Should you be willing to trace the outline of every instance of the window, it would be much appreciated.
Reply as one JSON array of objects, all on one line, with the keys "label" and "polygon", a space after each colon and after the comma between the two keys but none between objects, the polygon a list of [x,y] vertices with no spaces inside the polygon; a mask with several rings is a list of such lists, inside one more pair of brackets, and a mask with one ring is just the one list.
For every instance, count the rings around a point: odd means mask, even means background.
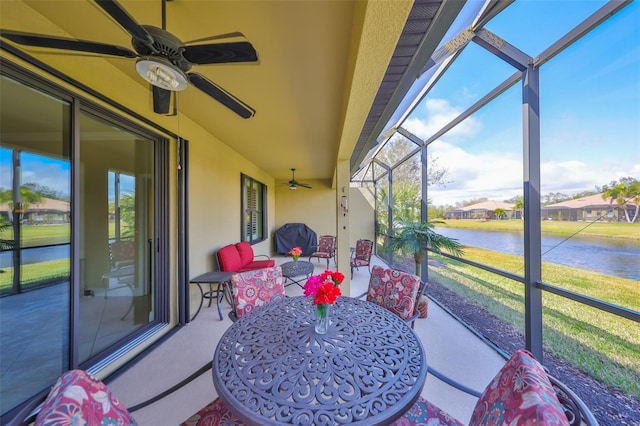
[{"label": "window", "polygon": [[253,244],[267,239],[265,233],[267,219],[266,210],[266,186],[250,177],[243,174],[241,175],[242,193],[242,241],[247,241]]}]

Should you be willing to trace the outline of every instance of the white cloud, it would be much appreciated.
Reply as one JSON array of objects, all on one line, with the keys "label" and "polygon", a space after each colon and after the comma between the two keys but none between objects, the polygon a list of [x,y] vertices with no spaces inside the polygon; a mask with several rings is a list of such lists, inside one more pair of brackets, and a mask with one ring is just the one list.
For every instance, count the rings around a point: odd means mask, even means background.
[{"label": "white cloud", "polygon": [[[444,187],[429,187],[429,197],[435,205],[453,205],[458,202],[481,198],[499,201],[522,195],[524,178],[521,130],[502,126],[503,133],[486,131],[489,135],[480,135],[485,125],[473,115],[429,146],[429,154],[438,156],[438,165],[448,170],[448,180],[453,181]],[[545,136],[546,142],[541,163],[541,195],[558,192],[568,195],[593,190],[612,181],[628,176],[640,178],[640,163],[637,153],[608,150],[602,143],[598,143],[597,157],[590,152],[571,149],[564,141],[576,139],[572,136],[564,134],[560,131]],[[425,140],[461,113],[445,99],[431,99],[426,101],[423,111],[417,110],[413,117],[402,125],[407,129]],[[557,154],[570,160],[562,161],[552,157]],[[517,144],[510,142],[516,137]],[[414,118],[419,114],[423,118]]]},{"label": "white cloud", "polygon": [[[424,112],[416,111],[416,114],[427,116],[425,118],[411,118],[406,120],[401,126],[424,140],[431,136],[437,131],[441,129],[460,114],[462,110],[451,105],[448,100],[440,99],[428,99],[424,104]],[[473,117],[470,117],[451,130],[444,136],[450,142],[467,139],[471,137],[481,129],[481,123]]]}]

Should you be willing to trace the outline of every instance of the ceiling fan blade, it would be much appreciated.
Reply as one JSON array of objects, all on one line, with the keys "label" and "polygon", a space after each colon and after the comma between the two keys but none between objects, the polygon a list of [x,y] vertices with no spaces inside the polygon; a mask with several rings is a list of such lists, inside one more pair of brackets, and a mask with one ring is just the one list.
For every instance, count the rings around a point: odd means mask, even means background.
[{"label": "ceiling fan blade", "polygon": [[236,37],[244,39],[246,42],[246,37],[240,32],[232,32],[230,33],[220,34],[212,36],[210,36],[198,39],[187,41],[183,43],[188,45],[202,42],[207,41],[215,40],[219,40],[227,38],[236,38]]},{"label": "ceiling fan blade", "polygon": [[252,44],[246,41],[239,42],[220,43],[197,45],[184,46],[183,57],[193,64],[205,65],[208,64],[233,63],[242,62],[256,62],[258,59],[257,54]]},{"label": "ceiling fan blade", "polygon": [[224,105],[245,119],[253,116],[256,111],[251,107],[213,83],[200,74],[194,73],[190,73],[188,76],[191,83],[196,87]]},{"label": "ceiling fan blade", "polygon": [[94,1],[128,32],[134,37],[139,39],[148,41],[149,43],[153,43],[153,37],[140,25],[114,0],[96,0]]},{"label": "ceiling fan blade", "polygon": [[309,184],[301,183],[297,183],[298,186],[310,189],[312,188]]},{"label": "ceiling fan blade", "polygon": [[171,101],[171,91],[158,87],[154,85],[151,85],[152,92],[153,98],[153,108],[155,113],[167,115],[169,114],[170,107]]},{"label": "ceiling fan blade", "polygon": [[136,53],[124,47],[82,40],[71,39],[37,34],[6,30],[0,30],[0,36],[19,44],[43,48],[48,48],[77,51],[93,53],[130,58],[138,57]]}]

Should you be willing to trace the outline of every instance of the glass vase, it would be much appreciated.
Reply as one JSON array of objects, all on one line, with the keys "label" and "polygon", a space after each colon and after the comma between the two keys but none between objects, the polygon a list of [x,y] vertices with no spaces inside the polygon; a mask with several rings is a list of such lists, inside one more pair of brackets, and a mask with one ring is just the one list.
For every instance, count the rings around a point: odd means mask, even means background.
[{"label": "glass vase", "polygon": [[326,334],[328,330],[329,322],[329,315],[328,317],[329,305],[327,304],[317,304],[317,319],[315,327],[315,332],[318,334]]}]

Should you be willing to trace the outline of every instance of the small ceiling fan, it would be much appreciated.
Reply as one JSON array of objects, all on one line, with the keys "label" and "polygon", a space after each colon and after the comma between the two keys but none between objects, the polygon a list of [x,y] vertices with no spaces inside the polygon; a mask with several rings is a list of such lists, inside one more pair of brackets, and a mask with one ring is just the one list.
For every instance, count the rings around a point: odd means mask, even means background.
[{"label": "small ceiling fan", "polygon": [[140,25],[114,0],[94,0],[98,5],[132,36],[131,44],[135,52],[125,47],[97,42],[0,29],[0,36],[21,45],[89,53],[124,58],[137,58],[136,71],[152,85],[154,112],[161,114],[168,114],[171,100],[171,92],[185,90],[189,83],[244,118],[251,118],[255,113],[254,109],[200,74],[189,72],[193,65],[205,65],[227,63],[257,62],[258,58],[255,49],[248,41],[218,42],[207,44],[188,44],[206,41],[245,37],[238,32],[209,37],[185,43],[165,29],[165,0],[162,0],[162,28],[149,25]]},{"label": "small ceiling fan", "polygon": [[291,168],[292,174],[292,179],[288,181],[288,186],[290,190],[296,190],[298,186],[309,189],[313,188],[308,184],[302,183],[295,180],[295,168]]}]

